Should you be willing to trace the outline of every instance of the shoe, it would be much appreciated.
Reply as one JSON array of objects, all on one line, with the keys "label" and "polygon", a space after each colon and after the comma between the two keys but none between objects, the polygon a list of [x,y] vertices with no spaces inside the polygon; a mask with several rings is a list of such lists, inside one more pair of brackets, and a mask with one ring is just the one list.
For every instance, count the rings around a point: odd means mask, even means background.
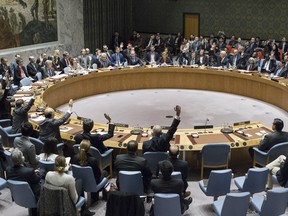
[{"label": "shoe", "polygon": [[189,197],[187,200],[187,204],[190,205],[191,204],[193,200],[192,197]]},{"label": "shoe", "polygon": [[184,198],[188,197],[192,194],[191,193],[190,191],[185,191],[185,193],[183,195]]},{"label": "shoe", "polygon": [[95,214],[95,212],[91,212],[89,209],[85,209],[81,211],[81,216],[91,216]]}]

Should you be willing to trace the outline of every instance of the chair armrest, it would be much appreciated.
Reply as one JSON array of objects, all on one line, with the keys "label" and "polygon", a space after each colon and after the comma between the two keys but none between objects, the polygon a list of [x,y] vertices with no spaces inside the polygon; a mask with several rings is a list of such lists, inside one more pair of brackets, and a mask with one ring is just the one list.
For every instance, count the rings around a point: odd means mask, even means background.
[{"label": "chair armrest", "polygon": [[1,119],[0,122],[0,126],[2,126],[4,128],[11,125],[11,120],[9,119]]},{"label": "chair armrest", "polygon": [[102,154],[101,153],[101,157],[106,157],[110,155],[110,153],[111,155],[114,149],[109,149],[106,151]]},{"label": "chair armrest", "polygon": [[14,138],[22,136],[22,134],[21,133],[18,133],[14,134],[8,134],[9,139],[10,138]]},{"label": "chair armrest", "polygon": [[268,154],[268,153],[260,150],[256,147],[253,147],[254,153],[254,155],[257,154],[265,156],[269,155]]},{"label": "chair armrest", "polygon": [[254,162],[263,166],[265,166],[267,164],[268,154],[267,152],[264,152],[260,150],[259,149],[254,147],[253,149],[254,151]]}]

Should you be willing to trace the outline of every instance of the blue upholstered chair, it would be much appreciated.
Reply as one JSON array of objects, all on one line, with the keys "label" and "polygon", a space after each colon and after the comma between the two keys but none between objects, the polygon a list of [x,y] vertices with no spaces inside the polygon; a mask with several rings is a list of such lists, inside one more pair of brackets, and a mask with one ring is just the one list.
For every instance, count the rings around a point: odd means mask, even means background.
[{"label": "blue upholstered chair", "polygon": [[252,195],[255,193],[261,192],[265,190],[268,177],[268,172],[269,172],[268,168],[264,167],[265,168],[250,168],[245,176],[234,178],[235,185],[237,186],[240,191],[245,192],[250,192],[251,196]]},{"label": "blue upholstered chair", "polygon": [[36,76],[38,80],[38,81],[42,80],[42,73],[41,72],[37,72],[36,75]]},{"label": "blue upholstered chair", "polygon": [[29,78],[27,77],[20,80],[21,87],[22,86],[28,86],[32,85],[32,80]]},{"label": "blue upholstered chair", "polygon": [[55,169],[55,162],[53,161],[47,161],[39,160],[39,168],[45,170],[45,172],[52,171],[56,170]]},{"label": "blue upholstered chair", "polygon": [[217,216],[243,216],[247,214],[247,212],[249,205],[250,197],[250,193],[248,192],[243,192],[241,193],[228,193],[225,198],[225,199],[218,200],[213,203],[213,208]]},{"label": "blue upholstered chair", "polygon": [[13,134],[11,134],[12,126],[2,128],[4,127],[0,126],[0,130],[1,142],[2,142],[4,147],[13,147],[13,143],[15,138],[21,136],[21,133]]},{"label": "blue upholstered chair", "polygon": [[180,198],[178,194],[170,194],[156,193],[154,197],[154,215],[157,216],[182,216],[181,211]]},{"label": "blue upholstered chair", "polygon": [[119,184],[119,188],[121,192],[132,192],[137,194],[140,196],[144,195],[144,189],[142,175],[140,171],[120,171],[118,175]]},{"label": "blue upholstered chair", "polygon": [[256,147],[253,148],[254,152],[253,165],[255,168],[256,164],[257,164],[261,166],[265,166],[276,159],[281,155],[288,155],[288,142],[284,142],[273,146],[268,152],[265,152],[260,150]]},{"label": "blue upholstered chair", "polygon": [[206,196],[212,196],[214,197],[214,201],[218,199],[219,196],[223,196],[230,192],[230,188],[232,176],[232,171],[231,169],[227,169],[225,170],[213,170],[210,172],[209,179],[207,180],[203,180],[199,181],[199,186],[200,188]]},{"label": "blue upholstered chair", "polygon": [[29,138],[31,142],[32,143],[33,143],[35,147],[36,155],[38,155],[42,153],[43,152],[43,148],[44,144],[41,140],[38,139],[33,137],[29,137]]},{"label": "blue upholstered chair", "polygon": [[58,155],[63,155],[63,153],[64,143],[58,143],[57,145],[57,149]]},{"label": "blue upholstered chair", "polygon": [[[89,153],[98,160],[100,169],[103,170],[107,167],[109,167],[109,175],[112,179],[113,174],[112,165],[112,157],[113,149],[109,149],[105,152],[102,154],[100,153],[98,149],[92,146],[91,146],[89,150]],[[73,145],[74,152],[77,154],[79,151],[79,144],[74,144],[76,145]]]},{"label": "blue upholstered chair", "polygon": [[0,190],[1,190],[7,186],[7,181],[5,179],[1,178],[0,179]]},{"label": "blue upholstered chair", "polygon": [[72,164],[72,171],[74,178],[83,180],[82,181],[82,183],[84,191],[87,192],[88,196],[88,202],[90,205],[91,201],[91,196],[90,192],[97,192],[103,189],[104,187],[108,182],[107,178],[103,178],[101,182],[98,185],[95,180],[92,168],[88,166],[84,167],[82,167],[78,165]]},{"label": "blue upholstered chair", "polygon": [[[182,179],[182,175],[181,172],[177,171],[173,171],[171,175],[171,178],[176,179]],[[159,177],[162,177],[162,173],[160,171],[159,173]]]},{"label": "blue upholstered chair", "polygon": [[37,208],[37,202],[33,192],[32,191],[28,183],[23,181],[7,180],[8,186],[11,192],[12,197],[16,204],[23,207],[28,208],[29,213],[30,215],[31,208]]},{"label": "blue upholstered chair", "polygon": [[1,119],[0,122],[0,126],[4,128],[7,127],[11,126],[11,119]]},{"label": "blue upholstered chair", "polygon": [[252,198],[251,203],[256,212],[260,214],[260,216],[276,216],[284,214],[286,210],[288,201],[288,188],[274,188],[276,189],[268,190],[266,196],[256,196]]},{"label": "blue upholstered chair", "polygon": [[156,176],[157,174],[158,164],[160,161],[167,160],[168,156],[168,153],[166,152],[145,152],[143,155],[143,156],[147,161],[148,166],[153,174],[154,175]]},{"label": "blue upholstered chair", "polygon": [[202,156],[201,165],[201,179],[203,179],[203,171],[205,167],[208,168],[223,168],[228,169],[228,162],[230,150],[230,145],[226,144],[205,144],[200,152]]}]

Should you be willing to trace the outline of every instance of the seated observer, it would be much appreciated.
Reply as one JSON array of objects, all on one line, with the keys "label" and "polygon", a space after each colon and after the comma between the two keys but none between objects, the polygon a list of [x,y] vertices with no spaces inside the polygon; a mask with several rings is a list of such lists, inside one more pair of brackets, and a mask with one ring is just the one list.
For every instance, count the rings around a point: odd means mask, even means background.
[{"label": "seated observer", "polygon": [[84,119],[83,122],[83,133],[79,134],[78,134],[74,137],[75,141],[76,144],[82,143],[80,142],[85,139],[90,141],[92,146],[98,149],[101,154],[107,151],[107,147],[104,145],[103,141],[104,141],[112,137],[113,137],[114,133],[115,126],[112,122],[111,124],[111,120],[110,116],[105,113],[104,116],[107,119],[109,124],[108,133],[102,134],[94,133],[96,134],[91,134],[91,130],[93,129],[94,123],[92,119]]},{"label": "seated observer", "polygon": [[270,163],[265,166],[269,169],[267,188],[271,190],[273,186],[272,175],[276,175],[277,180],[279,184],[283,187],[287,187],[288,175],[288,160],[285,159],[287,159],[286,156],[282,155],[279,156],[279,157]]}]

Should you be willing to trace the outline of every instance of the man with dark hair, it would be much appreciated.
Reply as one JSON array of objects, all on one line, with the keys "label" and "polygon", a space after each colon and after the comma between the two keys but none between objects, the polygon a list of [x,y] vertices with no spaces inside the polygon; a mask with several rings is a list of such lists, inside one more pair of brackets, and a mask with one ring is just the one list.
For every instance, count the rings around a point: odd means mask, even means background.
[{"label": "man with dark hair", "polygon": [[[116,159],[114,163],[114,166],[118,176],[119,171],[123,170],[124,171],[141,171],[143,177],[143,181],[144,191],[147,192],[150,182],[152,174],[152,173],[147,164],[147,160],[145,158],[137,156],[138,146],[138,145],[137,141],[133,140],[132,140],[127,143],[127,154],[123,154],[117,155]],[[119,188],[118,179],[118,177],[116,182]]]},{"label": "man with dark hair", "polygon": [[162,133],[162,127],[158,125],[153,126],[152,137],[153,135],[152,139],[149,140],[144,142],[143,145],[143,149],[142,147],[143,154],[146,152],[155,152],[159,151],[164,152],[168,151],[168,150],[170,146],[170,141],[173,137],[174,133],[175,133],[180,122],[180,118],[181,108],[179,105],[176,105],[176,107],[174,109],[176,113],[176,115],[167,133],[166,134]]},{"label": "man with dark hair", "polygon": [[[269,134],[266,134],[260,142],[259,146],[259,150],[267,152],[268,151],[275,145],[284,142],[288,142],[288,132],[282,131],[284,124],[282,120],[278,118],[275,118],[273,122],[272,127],[273,132]],[[249,152],[251,157],[253,158],[254,154],[253,148],[249,148]]]},{"label": "man with dark hair", "polygon": [[10,83],[11,85],[9,74],[6,74],[5,85],[5,87],[3,87],[1,81],[0,84],[0,119],[10,119],[11,117],[11,109],[10,102],[7,98],[9,95],[10,87]]},{"label": "man with dark hair", "polygon": [[83,133],[79,134],[78,134],[74,137],[75,141],[75,143],[80,144],[83,139],[86,139],[90,141],[92,146],[96,148],[100,151],[101,154],[105,152],[107,149],[103,142],[104,141],[114,136],[114,132],[115,126],[112,122],[111,124],[111,120],[110,116],[105,113],[104,116],[108,121],[109,124],[108,133],[102,134],[91,134],[91,131],[94,125],[94,123],[92,119],[84,119],[83,124]]},{"label": "man with dark hair", "polygon": [[175,171],[181,172],[182,178],[184,184],[184,188],[183,193],[184,193],[184,197],[186,197],[190,196],[191,192],[186,190],[188,186],[187,178],[188,176],[188,165],[187,161],[182,160],[178,159],[179,151],[179,146],[177,145],[171,145],[169,149],[169,156],[168,160],[172,163],[174,170]]},{"label": "man with dark hair", "polygon": [[40,128],[39,133],[39,138],[43,143],[49,137],[55,137],[59,143],[63,142],[61,138],[60,132],[60,128],[59,127],[67,121],[71,115],[72,111],[73,104],[73,100],[71,98],[69,102],[69,107],[67,112],[65,113],[63,117],[58,119],[54,119],[55,113],[54,109],[50,108],[46,108],[44,112],[45,120],[42,121],[39,125]]},{"label": "man with dark hair", "polygon": [[29,138],[33,131],[33,127],[31,123],[27,122],[26,122],[21,125],[21,132],[22,136],[21,137],[17,137],[15,138],[13,143],[14,147],[19,149],[23,154],[25,159],[25,164],[26,166],[34,168],[34,169],[37,168],[38,164],[38,160],[36,158],[36,152],[34,144],[32,144]]},{"label": "man with dark hair", "polygon": [[181,210],[182,214],[190,207],[188,206],[192,203],[192,199],[190,196],[188,199],[184,199],[183,197],[184,185],[183,181],[181,179],[171,178],[171,175],[173,171],[173,166],[171,162],[167,160],[166,160],[159,162],[160,170],[162,174],[162,178],[158,179],[153,179],[151,182],[151,188],[154,193],[174,193],[179,194],[181,206]]},{"label": "man with dark hair", "polygon": [[12,129],[11,133],[15,134],[16,133],[20,133],[22,123],[28,122],[28,112],[33,105],[35,100],[34,95],[26,105],[26,102],[25,104],[23,99],[18,99],[15,104],[15,108],[12,115],[13,116],[12,123]]}]

